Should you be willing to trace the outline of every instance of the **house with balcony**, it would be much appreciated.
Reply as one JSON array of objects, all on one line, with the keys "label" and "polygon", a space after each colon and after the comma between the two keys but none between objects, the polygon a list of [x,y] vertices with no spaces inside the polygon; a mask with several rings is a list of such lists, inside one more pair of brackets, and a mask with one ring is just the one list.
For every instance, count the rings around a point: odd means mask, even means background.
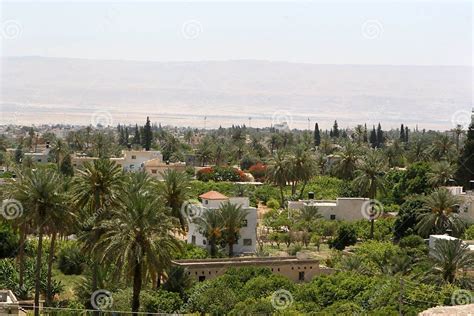
[{"label": "house with balcony", "polygon": [[[253,253],[256,251],[257,235],[257,209],[249,205],[249,197],[228,197],[216,191],[210,191],[199,196],[201,200],[202,210],[206,210],[217,211],[222,204],[228,202],[233,204],[240,205],[242,209],[246,210],[248,213],[240,231],[240,236],[237,242],[234,246],[234,253],[237,254]],[[207,249],[211,247],[210,246],[205,236],[200,233],[197,225],[190,221],[187,236],[187,242]]]}]

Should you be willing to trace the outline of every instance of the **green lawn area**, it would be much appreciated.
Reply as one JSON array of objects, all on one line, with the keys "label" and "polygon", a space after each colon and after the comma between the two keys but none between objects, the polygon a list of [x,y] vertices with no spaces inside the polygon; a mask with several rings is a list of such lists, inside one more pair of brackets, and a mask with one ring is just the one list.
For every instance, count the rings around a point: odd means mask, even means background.
[{"label": "green lawn area", "polygon": [[[319,253],[316,247],[311,245],[308,247],[303,247],[300,252],[307,254],[311,258],[323,260],[327,259],[331,254],[331,250],[327,244],[321,244]],[[288,252],[288,247],[284,244],[280,244],[280,248],[275,245],[271,245],[268,243],[264,245],[264,250],[269,253],[270,256],[285,256],[289,255]]]}]

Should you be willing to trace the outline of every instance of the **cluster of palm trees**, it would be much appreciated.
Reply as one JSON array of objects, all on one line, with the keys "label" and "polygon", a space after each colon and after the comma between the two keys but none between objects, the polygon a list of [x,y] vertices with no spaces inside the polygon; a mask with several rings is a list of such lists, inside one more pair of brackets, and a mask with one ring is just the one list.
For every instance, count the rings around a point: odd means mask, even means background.
[{"label": "cluster of palm trees", "polygon": [[238,242],[240,229],[243,227],[248,212],[239,205],[234,204],[230,202],[225,202],[220,205],[219,209],[205,209],[203,213],[198,217],[194,219],[194,221],[202,235],[206,237],[209,243],[210,247],[211,256],[215,256],[217,253],[217,246],[221,241],[227,245],[229,258],[233,256],[233,250],[234,244]]},{"label": "cluster of palm trees", "polygon": [[297,188],[300,183],[302,185],[297,197],[302,198],[306,185],[316,174],[316,161],[312,152],[303,146],[298,146],[292,151],[286,151],[280,150],[275,152],[270,162],[270,165],[267,171],[267,179],[279,187],[280,193],[281,205],[284,205],[285,200],[284,189],[287,185],[291,185],[291,192],[293,196],[297,194]]},{"label": "cluster of palm trees", "polygon": [[57,236],[77,235],[84,252],[88,256],[92,274],[92,291],[98,290],[99,266],[105,264],[115,266],[120,276],[133,281],[133,298],[131,303],[133,312],[139,309],[139,295],[145,279],[155,281],[169,268],[172,257],[181,247],[176,237],[185,224],[179,216],[177,209],[185,198],[184,194],[187,178],[175,171],[165,173],[166,182],[160,183],[153,180],[145,173],[135,173],[125,174],[120,167],[110,160],[100,159],[88,164],[73,177],[62,176],[54,166],[39,167],[34,169],[23,168],[17,171],[17,179],[10,187],[5,196],[18,200],[23,206],[23,215],[14,220],[13,224],[20,232],[20,245],[18,257],[20,268],[20,284],[23,280],[25,241],[33,236],[37,236],[38,244],[36,258],[35,293],[35,315],[39,315],[40,282],[44,237],[49,235],[48,281],[46,293],[46,303],[51,304],[51,275],[55,243]]}]

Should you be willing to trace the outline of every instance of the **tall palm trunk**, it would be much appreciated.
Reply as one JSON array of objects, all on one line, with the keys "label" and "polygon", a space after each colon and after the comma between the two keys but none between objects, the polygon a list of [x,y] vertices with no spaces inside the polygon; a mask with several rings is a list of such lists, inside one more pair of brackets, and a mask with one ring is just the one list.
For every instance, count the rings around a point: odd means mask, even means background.
[{"label": "tall palm trunk", "polygon": [[37,256],[36,260],[35,279],[35,286],[34,307],[34,314],[35,316],[39,316],[40,315],[39,310],[40,288],[40,279],[41,266],[43,242],[43,226],[41,223],[38,228],[38,241]]},{"label": "tall palm trunk", "polygon": [[24,257],[24,247],[26,239],[26,223],[22,223],[20,232],[19,251],[18,255],[19,271],[19,284],[20,288],[23,287],[24,281],[24,272],[25,268]]},{"label": "tall palm trunk", "polygon": [[299,199],[302,199],[303,197],[304,191],[307,184],[307,183],[306,179],[304,182],[303,180],[303,184],[299,195]]},{"label": "tall palm trunk", "polygon": [[230,240],[232,241],[229,241],[228,246],[229,247],[228,252],[229,257],[232,257],[233,256],[233,252],[234,240]]},{"label": "tall palm trunk", "polygon": [[46,303],[49,307],[52,301],[51,288],[52,270],[52,266],[54,258],[55,245],[57,233],[54,230],[52,233],[50,245],[48,261],[47,282],[47,290]]},{"label": "tall palm trunk", "polygon": [[132,307],[132,312],[137,312],[139,311],[140,301],[140,293],[142,285],[142,280],[141,263],[137,260],[136,260],[134,269],[133,286]]},{"label": "tall palm trunk", "polygon": [[211,257],[215,257],[216,255],[216,241],[214,237],[212,237],[211,239],[210,237],[209,244],[210,242]]},{"label": "tall palm trunk", "polygon": [[281,207],[285,206],[284,205],[284,197],[283,186],[280,186],[280,191]]}]

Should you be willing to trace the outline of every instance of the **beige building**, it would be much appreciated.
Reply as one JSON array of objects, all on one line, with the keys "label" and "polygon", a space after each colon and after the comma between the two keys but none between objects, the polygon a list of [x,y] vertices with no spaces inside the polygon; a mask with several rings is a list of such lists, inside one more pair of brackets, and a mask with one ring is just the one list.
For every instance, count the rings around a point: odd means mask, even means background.
[{"label": "beige building", "polygon": [[12,291],[8,290],[0,290],[0,315],[27,315],[26,311],[21,307],[18,301]]},{"label": "beige building", "polygon": [[172,163],[168,162],[164,162],[160,159],[159,158],[155,158],[144,162],[144,167],[143,167],[145,171],[146,172],[153,177],[158,179],[161,180],[163,179],[162,174],[167,170],[176,170],[182,172],[186,171],[186,163],[182,162]]},{"label": "beige building", "polygon": [[[180,171],[185,171],[186,165],[184,162],[170,163],[163,162],[163,158],[160,151],[129,150],[122,150],[122,157],[114,158],[109,159],[122,167],[124,171],[132,172],[139,171],[144,171],[152,176],[161,180],[162,178],[161,174],[166,170],[173,169]],[[78,156],[76,155],[71,158],[73,167],[80,168],[87,162],[92,162],[100,158],[94,157]]]},{"label": "beige building", "polygon": [[172,264],[186,268],[188,275],[197,281],[201,282],[224,274],[230,268],[253,267],[262,267],[269,268],[275,274],[284,276],[295,282],[305,282],[310,281],[314,276],[325,274],[330,274],[332,269],[320,266],[319,260],[313,259],[307,259],[295,257],[250,257],[246,258],[211,259],[193,260],[175,260]]},{"label": "beige building", "polygon": [[288,208],[291,210],[297,210],[301,209],[305,206],[316,206],[320,214],[325,218],[331,220],[336,220],[357,221],[365,218],[363,210],[365,205],[368,203],[369,199],[365,198],[347,198],[338,198],[335,200],[315,200],[311,199],[307,200],[291,201],[288,202]]}]

